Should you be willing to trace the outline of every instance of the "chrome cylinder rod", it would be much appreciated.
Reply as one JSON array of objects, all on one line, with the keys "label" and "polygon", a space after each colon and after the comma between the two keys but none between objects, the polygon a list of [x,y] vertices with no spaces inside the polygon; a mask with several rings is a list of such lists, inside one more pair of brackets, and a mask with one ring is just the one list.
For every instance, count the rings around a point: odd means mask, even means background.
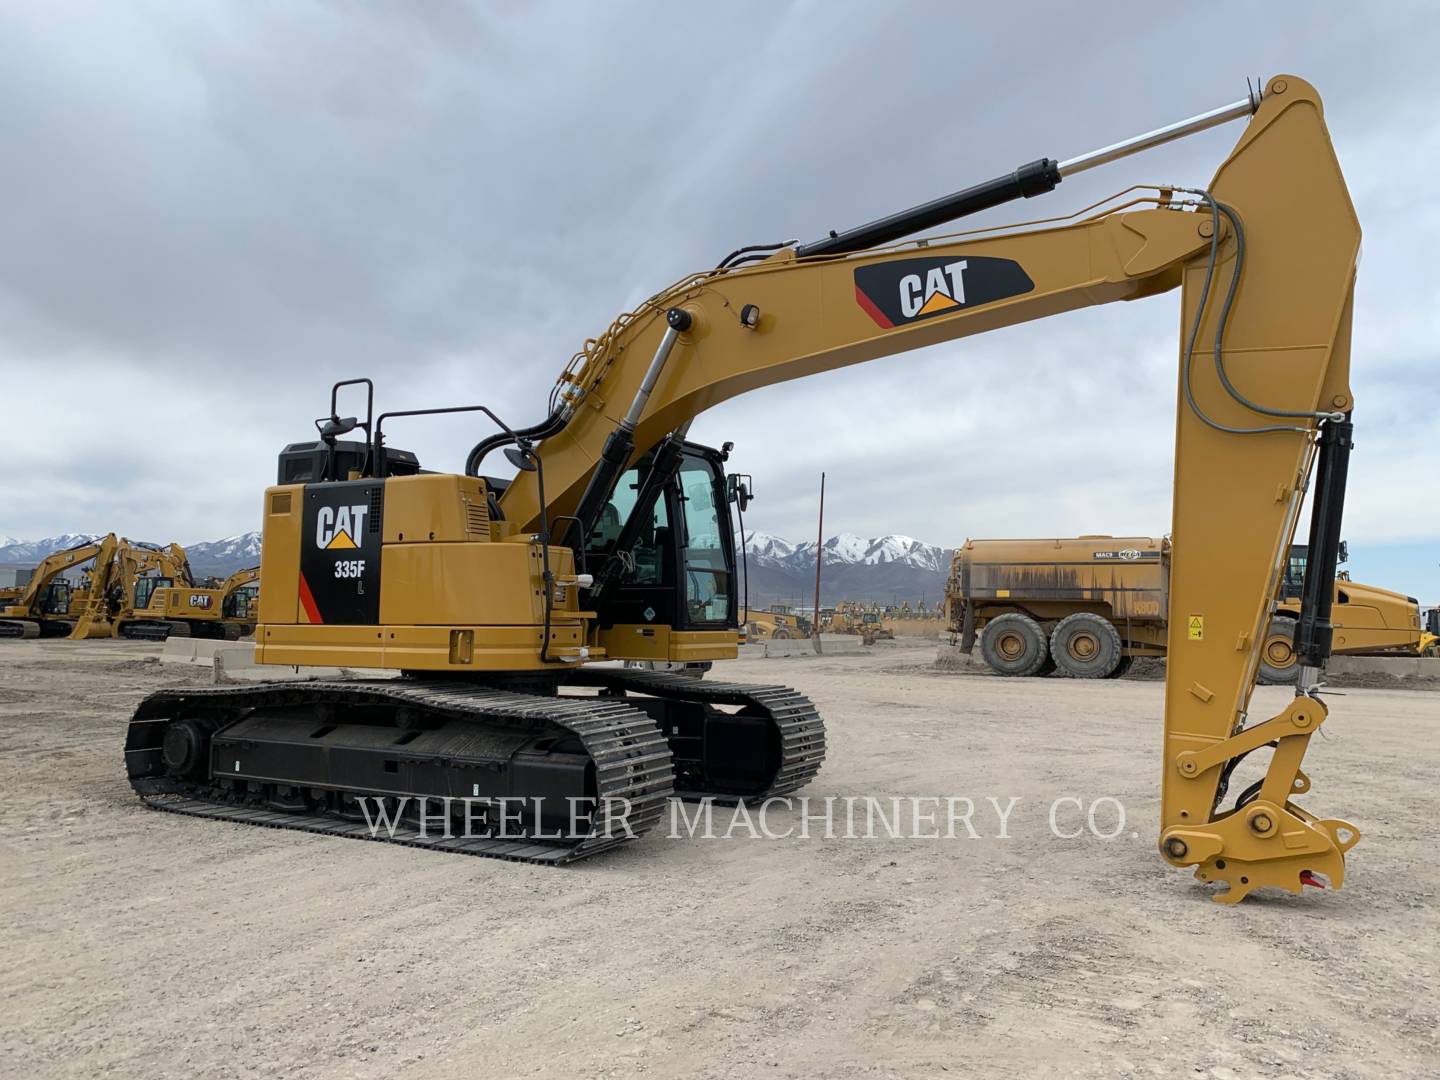
[{"label": "chrome cylinder rod", "polygon": [[667,328],[621,425],[627,432],[633,432],[637,426],[662,371],[681,334],[688,329],[692,321],[689,313],[678,307],[667,311]]},{"label": "chrome cylinder rod", "polygon": [[1198,115],[1060,162],[1058,166],[1059,175],[1063,178],[1119,159],[1254,113],[1259,106],[1259,95],[1254,93],[1246,98]]}]

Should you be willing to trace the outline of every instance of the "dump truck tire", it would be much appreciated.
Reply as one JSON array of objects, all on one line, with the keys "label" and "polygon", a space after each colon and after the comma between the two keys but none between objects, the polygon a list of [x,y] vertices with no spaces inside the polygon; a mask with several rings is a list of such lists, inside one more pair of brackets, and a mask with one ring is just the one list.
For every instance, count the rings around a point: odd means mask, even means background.
[{"label": "dump truck tire", "polygon": [[1107,677],[1111,679],[1118,679],[1122,678],[1130,671],[1133,666],[1135,657],[1131,656],[1122,656],[1114,671]]},{"label": "dump truck tire", "polygon": [[1258,681],[1264,685],[1293,685],[1298,679],[1300,665],[1296,662],[1293,641],[1296,623],[1293,618],[1277,615],[1272,617],[1268,630],[1261,644],[1261,650]]},{"label": "dump truck tire", "polygon": [[1059,622],[1052,633],[1050,641],[1050,651],[1059,670],[1072,678],[1087,679],[1099,679],[1108,677],[1116,670],[1121,659],[1122,649],[1119,633],[1107,619],[1089,612],[1080,612],[1069,616]]},{"label": "dump truck tire", "polygon": [[785,627],[777,627],[771,635],[772,639],[777,640],[788,640],[791,636],[790,632]]},{"label": "dump truck tire", "polygon": [[1042,672],[1049,655],[1045,633],[1035,620],[1017,613],[1009,613],[991,620],[985,627],[980,640],[982,656],[991,669],[1002,675],[1020,677],[1033,676]]}]

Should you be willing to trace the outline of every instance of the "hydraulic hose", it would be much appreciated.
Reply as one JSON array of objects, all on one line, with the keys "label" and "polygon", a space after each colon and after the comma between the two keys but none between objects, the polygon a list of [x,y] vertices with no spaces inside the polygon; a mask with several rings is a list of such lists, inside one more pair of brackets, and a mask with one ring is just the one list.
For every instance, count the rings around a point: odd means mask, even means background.
[{"label": "hydraulic hose", "polygon": [[1283,432],[1310,434],[1311,428],[1289,425],[1271,425],[1248,428],[1235,427],[1218,422],[1206,414],[1195,399],[1192,382],[1193,357],[1201,322],[1208,304],[1217,268],[1220,233],[1220,215],[1224,215],[1231,224],[1236,236],[1235,263],[1216,323],[1214,350],[1217,372],[1223,387],[1232,399],[1254,412],[1267,416],[1324,421],[1344,420],[1341,413],[1278,410],[1252,402],[1234,387],[1224,366],[1223,339],[1243,271],[1246,250],[1243,223],[1233,208],[1219,202],[1205,189],[1176,189],[1196,196],[1211,210],[1212,228],[1207,266],[1193,323],[1188,334],[1182,368],[1182,384],[1188,407],[1207,426],[1225,433],[1250,435]]},{"label": "hydraulic hose", "polygon": [[490,452],[503,446],[515,443],[519,439],[538,441],[556,434],[564,427],[565,419],[563,408],[557,407],[539,424],[509,432],[496,432],[479,441],[471,450],[467,456],[465,467],[465,476],[478,476],[481,463]]}]

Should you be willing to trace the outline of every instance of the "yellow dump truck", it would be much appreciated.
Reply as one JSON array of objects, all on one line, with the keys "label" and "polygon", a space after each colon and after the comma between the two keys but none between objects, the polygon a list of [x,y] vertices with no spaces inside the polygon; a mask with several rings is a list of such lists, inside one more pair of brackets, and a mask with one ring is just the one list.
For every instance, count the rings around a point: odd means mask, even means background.
[{"label": "yellow dump truck", "polygon": [[[970,652],[978,638],[985,663],[1000,674],[1020,676],[1045,675],[1057,669],[1076,678],[1119,677],[1138,656],[1163,656],[1166,651],[1170,544],[1165,538],[1092,535],[1074,538],[967,541],[955,554],[946,591],[947,620],[963,651]],[[1425,646],[1417,600],[1402,594],[1341,579],[1336,580],[1333,615],[1335,653],[1357,655],[1419,655]],[[1292,642],[1306,557],[1304,545],[1293,546],[1261,654],[1261,682],[1292,683],[1298,674]]]}]

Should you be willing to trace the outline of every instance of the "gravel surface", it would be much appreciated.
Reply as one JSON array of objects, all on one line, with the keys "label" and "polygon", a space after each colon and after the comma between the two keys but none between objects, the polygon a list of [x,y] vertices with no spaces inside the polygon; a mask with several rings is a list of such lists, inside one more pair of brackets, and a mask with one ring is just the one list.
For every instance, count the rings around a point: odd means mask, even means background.
[{"label": "gravel surface", "polygon": [[[1364,833],[1342,891],[1257,895],[1234,909],[1211,903],[1205,889],[1155,855],[1162,684],[1144,681],[1009,680],[934,669],[934,642],[886,642],[861,657],[748,660],[720,666],[715,675],[730,679],[790,683],[813,697],[830,724],[829,762],[805,794],[823,797],[969,797],[978,838],[731,839],[652,836],[621,851],[560,871],[147,812],[130,792],[120,765],[123,728],[134,703],[153,688],[205,680],[207,673],[153,663],[159,647],[142,643],[0,642],[0,805],[5,822],[0,934],[0,1075],[9,1077],[1431,1077],[1440,1072],[1440,866],[1428,847],[1440,773],[1440,693],[1413,690],[1352,690],[1331,700],[1332,716],[1305,762],[1315,790],[1303,800],[1310,809],[1354,821]],[[1112,799],[1125,807],[1125,825],[1105,841],[1086,832],[1074,840],[1054,836],[1048,813],[1057,798]],[[1056,823],[1067,833],[1086,823],[1074,803],[1060,804]],[[1096,827],[1110,833],[1117,824],[1115,803],[1096,805]],[[1256,710],[1284,704],[1284,688],[1262,688]],[[797,823],[799,810],[769,814],[777,832]],[[1016,797],[1002,836],[991,797],[1003,808]]]}]

